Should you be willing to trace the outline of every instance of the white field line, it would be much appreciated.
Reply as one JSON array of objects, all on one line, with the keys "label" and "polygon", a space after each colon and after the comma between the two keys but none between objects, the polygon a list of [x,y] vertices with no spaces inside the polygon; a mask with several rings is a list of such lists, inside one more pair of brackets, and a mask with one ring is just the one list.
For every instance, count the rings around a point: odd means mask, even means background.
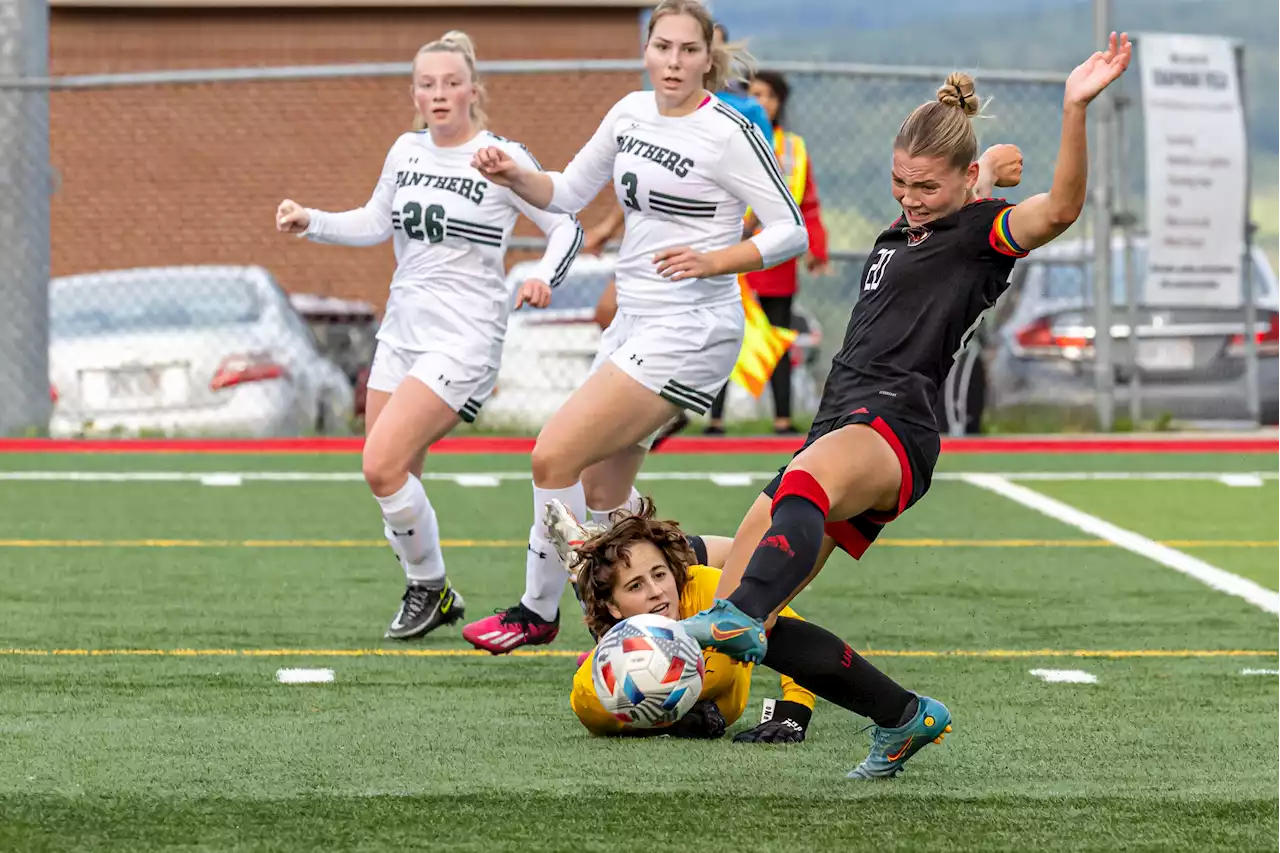
[{"label": "white field line", "polygon": [[237,487],[242,485],[243,481],[243,477],[237,474],[223,473],[217,473],[201,476],[200,481],[203,485],[213,487]]},{"label": "white field line", "polygon": [[1224,474],[1219,478],[1222,483],[1230,487],[1259,487],[1263,485],[1263,481],[1261,477],[1250,474]]},{"label": "white field line", "polygon": [[291,684],[330,683],[334,681],[334,670],[327,668],[310,669],[304,668],[282,668],[277,670],[276,679],[279,683]]},{"label": "white field line", "polygon": [[1239,597],[1268,612],[1280,614],[1280,595],[1251,581],[1104,520],[1043,494],[1011,482],[1004,476],[985,474],[965,475],[965,482],[1001,495],[1013,501],[1099,538],[1105,539],[1124,549],[1173,569],[1222,592]]},{"label": "white field line", "polygon": [[496,487],[500,485],[500,479],[496,476],[484,474],[458,474],[452,478],[457,484],[466,487]]},{"label": "white field line", "polygon": [[[209,485],[236,484],[250,481],[269,482],[342,483],[363,481],[360,471],[325,472],[285,471],[41,471],[0,471],[0,481],[23,482],[201,482]],[[1260,480],[1277,480],[1280,476],[1277,472],[1253,472],[1246,474],[1225,474],[1220,472],[1009,472],[990,475],[1010,481],[1222,481],[1228,477],[1248,477]],[[641,481],[702,481],[724,486],[747,486],[772,480],[777,474],[775,470],[762,472],[641,472],[637,479]],[[500,481],[530,481],[529,472],[428,472],[423,473],[423,480],[451,482],[466,486],[494,486]],[[936,481],[967,481],[974,476],[988,476],[959,472],[938,472],[932,478]]]},{"label": "white field line", "polygon": [[1052,683],[1063,683],[1094,684],[1098,683],[1098,677],[1084,670],[1074,669],[1067,670],[1061,669],[1032,669],[1028,673],[1044,681]]}]

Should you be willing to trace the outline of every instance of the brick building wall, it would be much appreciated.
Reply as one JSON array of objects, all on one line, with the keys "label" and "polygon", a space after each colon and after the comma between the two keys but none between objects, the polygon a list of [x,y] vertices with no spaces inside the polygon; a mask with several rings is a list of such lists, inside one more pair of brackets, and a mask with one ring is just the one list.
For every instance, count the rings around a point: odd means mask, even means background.
[{"label": "brick building wall", "polygon": [[[264,265],[288,289],[383,302],[394,264],[390,243],[369,249],[320,246],[275,232],[273,211],[285,196],[319,209],[344,210],[366,202],[391,142],[413,121],[406,77],[144,86],[54,92],[51,97],[51,157],[56,180],[52,204],[53,275],[137,266],[216,263]],[[639,51],[639,2],[619,6],[488,8],[88,8],[55,4],[51,14],[50,71],[54,75],[171,69],[409,61],[420,45],[455,27],[472,34],[481,60],[571,58],[634,58]],[[495,132],[524,142],[547,168],[561,168],[592,133],[611,104],[642,82],[636,73],[489,75],[490,125]],[[600,198],[582,217],[589,226],[613,202]],[[517,234],[539,233],[523,219]]]}]

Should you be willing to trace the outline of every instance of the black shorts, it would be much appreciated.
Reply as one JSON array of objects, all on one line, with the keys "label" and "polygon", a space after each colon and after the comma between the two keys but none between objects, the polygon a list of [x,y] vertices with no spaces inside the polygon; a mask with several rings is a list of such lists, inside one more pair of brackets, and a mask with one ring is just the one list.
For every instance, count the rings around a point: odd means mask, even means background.
[{"label": "black shorts", "polygon": [[[840,547],[856,559],[861,557],[886,525],[920,500],[929,489],[933,472],[940,454],[940,437],[936,430],[904,422],[890,415],[881,415],[863,407],[847,415],[814,423],[799,453],[823,436],[849,425],[866,424],[876,430],[894,450],[901,467],[901,484],[897,509],[891,512],[869,511],[848,519],[828,519],[825,530]],[[786,469],[783,465],[778,475],[762,492],[770,498],[774,497]]]}]

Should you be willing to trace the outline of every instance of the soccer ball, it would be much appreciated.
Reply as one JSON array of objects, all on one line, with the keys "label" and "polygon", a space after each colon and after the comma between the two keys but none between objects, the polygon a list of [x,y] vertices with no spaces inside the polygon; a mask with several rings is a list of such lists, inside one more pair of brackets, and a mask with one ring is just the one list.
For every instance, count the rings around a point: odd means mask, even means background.
[{"label": "soccer ball", "polygon": [[700,647],[677,621],[655,614],[642,614],[619,622],[602,637],[596,649],[593,666],[594,687],[602,705],[628,728],[646,729],[670,725],[687,713],[698,700],[703,686],[704,666]]}]

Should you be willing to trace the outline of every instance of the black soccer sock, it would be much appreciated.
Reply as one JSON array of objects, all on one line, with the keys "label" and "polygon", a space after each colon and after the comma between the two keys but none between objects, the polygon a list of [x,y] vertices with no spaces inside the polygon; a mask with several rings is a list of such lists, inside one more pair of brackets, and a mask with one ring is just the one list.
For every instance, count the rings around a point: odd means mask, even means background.
[{"label": "black soccer sock", "polygon": [[751,557],[739,586],[729,598],[730,602],[754,619],[765,620],[773,610],[786,601],[807,579],[815,564],[822,545],[829,500],[819,484],[808,472],[796,470],[785,473],[774,498],[771,526]]},{"label": "black soccer sock", "polygon": [[798,684],[831,702],[872,720],[882,727],[895,728],[904,724],[914,716],[917,705],[916,697],[853,651],[849,645],[827,630],[807,621],[781,616],[769,635],[764,665],[795,680]]}]

